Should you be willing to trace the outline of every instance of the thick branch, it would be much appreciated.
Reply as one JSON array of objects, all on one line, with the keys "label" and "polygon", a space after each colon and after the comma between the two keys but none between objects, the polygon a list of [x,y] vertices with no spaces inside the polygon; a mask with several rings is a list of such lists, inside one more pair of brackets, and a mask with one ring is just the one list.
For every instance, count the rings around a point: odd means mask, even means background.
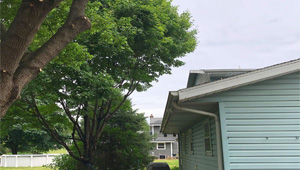
[{"label": "thick branch", "polygon": [[28,47],[32,41],[35,35],[48,14],[60,1],[53,2],[53,0],[36,1],[34,0],[23,0],[21,5],[14,20],[7,31],[3,36],[1,44],[1,60],[2,60],[0,68],[8,72],[13,75],[19,64],[19,63]]},{"label": "thick branch", "polygon": [[89,0],[73,0],[73,1],[66,23],[44,44],[37,50],[25,59],[21,60],[25,52],[41,24],[47,15],[61,0],[46,0],[42,1],[30,0],[24,0],[16,17],[11,26],[4,36],[1,45],[1,61],[0,70],[5,70],[1,76],[0,89],[1,87],[0,112],[0,117],[4,116],[5,113],[9,107],[15,100],[19,98],[21,91],[26,84],[36,77],[41,70],[54,58],[58,55],[60,51],[76,37],[80,33],[90,28],[91,27],[91,23],[88,18],[84,16],[86,5]]}]

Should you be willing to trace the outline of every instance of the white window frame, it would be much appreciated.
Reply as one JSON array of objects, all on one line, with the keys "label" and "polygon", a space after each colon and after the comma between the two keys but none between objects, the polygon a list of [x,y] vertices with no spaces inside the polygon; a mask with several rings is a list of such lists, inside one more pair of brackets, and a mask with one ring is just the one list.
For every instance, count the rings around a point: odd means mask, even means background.
[{"label": "white window frame", "polygon": [[[165,150],[166,148],[166,143],[164,142],[165,143],[161,142],[158,142],[157,145],[157,150]],[[164,144],[164,148],[159,148],[158,145],[160,144]]]}]

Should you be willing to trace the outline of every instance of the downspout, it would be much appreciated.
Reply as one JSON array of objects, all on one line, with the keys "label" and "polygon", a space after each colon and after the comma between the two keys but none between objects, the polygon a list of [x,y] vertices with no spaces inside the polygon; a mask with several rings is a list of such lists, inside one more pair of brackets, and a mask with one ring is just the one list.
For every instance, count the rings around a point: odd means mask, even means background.
[{"label": "downspout", "polygon": [[172,102],[173,107],[179,110],[185,111],[193,113],[202,115],[209,116],[213,117],[215,120],[216,130],[217,146],[217,150],[218,166],[218,170],[223,170],[223,160],[222,156],[223,156],[221,144],[221,140],[220,125],[220,120],[218,116],[216,114],[204,111],[203,111],[192,109],[181,107],[176,104],[176,102]]}]

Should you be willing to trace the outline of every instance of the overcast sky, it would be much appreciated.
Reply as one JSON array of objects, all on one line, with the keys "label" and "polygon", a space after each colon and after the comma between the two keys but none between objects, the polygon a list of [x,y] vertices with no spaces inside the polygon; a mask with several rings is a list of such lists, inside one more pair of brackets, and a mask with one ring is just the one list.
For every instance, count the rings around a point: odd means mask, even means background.
[{"label": "overcast sky", "polygon": [[190,70],[210,69],[237,69],[260,68],[299,58],[300,58],[300,0],[173,0],[173,5],[177,6],[180,13],[183,11],[189,11],[193,17],[194,22],[194,26],[198,31],[198,45],[195,51],[187,55],[182,59],[186,64],[179,68],[174,68],[171,75],[163,75],[147,92],[136,92],[131,96],[135,109],[138,109],[140,113],[145,113],[145,116],[152,114],[156,117],[163,117],[165,107],[169,91],[175,91],[186,87],[188,75]]}]

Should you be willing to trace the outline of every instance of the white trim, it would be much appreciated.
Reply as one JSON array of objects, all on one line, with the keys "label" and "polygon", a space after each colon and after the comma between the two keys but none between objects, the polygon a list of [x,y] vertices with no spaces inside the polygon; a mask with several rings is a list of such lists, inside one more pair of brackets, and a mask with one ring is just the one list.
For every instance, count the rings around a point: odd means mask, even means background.
[{"label": "white trim", "polygon": [[31,155],[30,158],[30,167],[33,167],[33,155]]},{"label": "white trim", "polygon": [[149,141],[152,143],[175,143],[177,141]]},{"label": "white trim", "polygon": [[173,147],[172,149],[173,146],[171,142],[170,148],[171,146],[171,157],[173,157],[173,152],[172,154],[173,151]]},{"label": "white trim", "polygon": [[[166,143],[164,142],[157,142],[157,150],[166,150]],[[164,148],[158,148],[158,144],[164,144]]]},{"label": "white trim", "polygon": [[292,61],[264,68],[249,72],[239,75],[208,83],[193,87],[184,89],[178,91],[179,95],[179,103],[189,100],[204,96],[210,95],[214,93],[217,93],[235,88],[247,85],[266,80],[270,79],[295,72],[300,71],[300,59],[297,59]]},{"label": "white trim", "polygon": [[15,167],[18,167],[18,155],[15,155],[16,163]]}]

